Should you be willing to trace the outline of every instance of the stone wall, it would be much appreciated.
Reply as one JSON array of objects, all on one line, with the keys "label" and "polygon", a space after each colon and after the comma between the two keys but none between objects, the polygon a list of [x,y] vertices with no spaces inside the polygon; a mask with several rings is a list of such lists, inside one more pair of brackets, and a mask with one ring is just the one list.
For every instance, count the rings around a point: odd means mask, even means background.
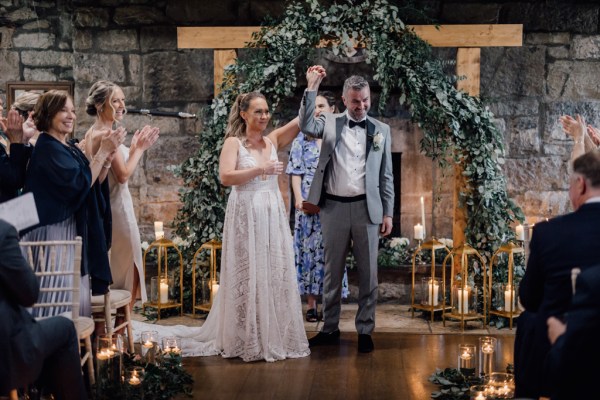
[{"label": "stone wall", "polygon": [[[201,114],[209,105],[213,95],[212,50],[177,50],[176,26],[258,25],[267,14],[279,15],[285,6],[285,0],[225,0],[207,5],[203,2],[136,0],[125,2],[110,0],[87,1],[81,0],[0,0],[0,93],[5,93],[5,81],[74,81],[78,121],[76,133],[80,138],[94,121],[85,114],[83,106],[88,88],[98,79],[110,79],[122,86],[130,107],[180,111]],[[507,146],[508,160],[505,166],[510,193],[524,210],[530,222],[569,211],[567,167],[571,144],[556,122],[562,113],[581,112],[593,124],[600,125],[599,88],[596,82],[600,56],[599,6],[594,2],[545,1],[496,1],[428,1],[418,2],[430,7],[429,14],[441,23],[524,23],[524,46],[519,48],[490,48],[482,50],[481,93],[496,115]],[[172,221],[179,205],[177,191],[181,184],[167,168],[193,155],[203,121],[128,115],[124,122],[130,134],[145,124],[159,125],[162,135],[157,145],[148,151],[129,183],[143,233],[150,233],[153,220]],[[418,150],[420,133],[404,112],[392,103],[380,117],[393,127],[393,151],[402,152],[401,235],[412,238],[412,227],[419,218],[419,196],[425,196],[428,230],[441,237],[451,234],[451,176],[438,170]],[[329,88],[341,93],[342,77],[358,71],[369,75],[368,66],[336,64],[320,59],[332,69],[328,79]],[[439,51],[444,58],[453,58],[453,49]],[[377,85],[372,89],[376,100]]]}]

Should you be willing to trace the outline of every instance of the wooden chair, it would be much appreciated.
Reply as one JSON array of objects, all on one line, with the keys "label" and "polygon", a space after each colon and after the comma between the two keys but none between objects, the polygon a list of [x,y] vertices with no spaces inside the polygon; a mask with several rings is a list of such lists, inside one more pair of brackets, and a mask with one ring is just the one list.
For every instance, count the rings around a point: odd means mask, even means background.
[{"label": "wooden chair", "polygon": [[33,269],[41,284],[39,300],[32,306],[32,313],[43,316],[36,316],[37,319],[44,318],[55,315],[61,315],[71,318],[76,328],[79,339],[84,342],[84,351],[81,357],[81,366],[87,365],[90,384],[95,384],[91,338],[94,329],[94,323],[91,318],[79,316],[80,304],[80,291],[82,246],[81,236],[73,240],[48,241],[28,242],[19,242],[29,264]]},{"label": "wooden chair", "polygon": [[[134,346],[132,330],[130,304],[132,299],[132,295],[128,290],[115,289],[111,289],[104,295],[92,296],[92,313],[103,315],[103,318],[94,318],[95,322],[104,321],[107,335],[112,336],[114,332],[124,328],[127,328],[128,346],[131,353],[134,351]],[[124,318],[124,322],[115,327],[112,320],[113,312],[115,316],[115,324],[119,317]],[[124,313],[119,313],[118,309],[124,309]]]}]

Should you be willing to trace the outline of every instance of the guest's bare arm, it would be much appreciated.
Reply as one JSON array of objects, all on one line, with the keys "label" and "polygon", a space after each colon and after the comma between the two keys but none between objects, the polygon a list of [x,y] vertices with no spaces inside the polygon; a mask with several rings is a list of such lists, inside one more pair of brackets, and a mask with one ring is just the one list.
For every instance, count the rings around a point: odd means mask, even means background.
[{"label": "guest's bare arm", "polygon": [[302,176],[300,175],[292,175],[291,178],[292,188],[294,196],[295,202],[295,208],[298,210],[302,210],[302,203],[304,199],[302,198],[301,187]]}]

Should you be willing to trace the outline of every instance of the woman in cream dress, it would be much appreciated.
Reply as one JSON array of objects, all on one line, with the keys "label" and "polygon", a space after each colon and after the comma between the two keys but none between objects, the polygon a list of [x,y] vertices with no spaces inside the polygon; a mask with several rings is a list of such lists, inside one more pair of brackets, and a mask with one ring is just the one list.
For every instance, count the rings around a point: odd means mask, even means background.
[{"label": "woman in cream dress", "polygon": [[[137,298],[147,301],[142,260],[142,253],[140,236],[131,196],[128,186],[128,180],[135,170],[145,151],[155,143],[159,135],[159,129],[155,127],[145,126],[142,130],[136,131],[131,141],[130,149],[123,145],[118,148],[109,168],[108,178],[110,190],[110,199],[112,215],[112,244],[110,256],[111,271],[113,280],[112,288],[126,290],[132,292],[132,308]],[[98,135],[105,131],[113,129],[113,125],[121,122],[126,112],[124,95],[122,89],[117,85],[109,81],[102,80],[95,83],[90,89],[86,103],[86,112],[90,115],[97,117],[95,123],[86,134],[86,155],[94,154]]]}]

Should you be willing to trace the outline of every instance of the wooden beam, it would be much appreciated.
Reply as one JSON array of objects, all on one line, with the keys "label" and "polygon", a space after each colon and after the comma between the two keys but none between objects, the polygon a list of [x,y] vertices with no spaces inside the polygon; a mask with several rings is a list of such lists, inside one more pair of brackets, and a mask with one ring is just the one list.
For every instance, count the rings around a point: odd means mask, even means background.
[{"label": "wooden beam", "polygon": [[[502,25],[486,24],[484,25],[441,25],[438,30],[434,25],[419,25],[411,26],[417,35],[427,41],[434,47],[505,47],[522,46],[523,28],[522,24],[508,24]],[[257,31],[261,28],[249,26],[250,27],[177,27],[178,48],[230,49],[244,48],[246,44],[252,40],[252,33]]]},{"label": "wooden beam", "polygon": [[214,50],[214,96],[216,97],[220,91],[220,86],[223,80],[224,75],[224,71],[227,66],[233,64],[237,58],[237,54],[236,50]]}]

